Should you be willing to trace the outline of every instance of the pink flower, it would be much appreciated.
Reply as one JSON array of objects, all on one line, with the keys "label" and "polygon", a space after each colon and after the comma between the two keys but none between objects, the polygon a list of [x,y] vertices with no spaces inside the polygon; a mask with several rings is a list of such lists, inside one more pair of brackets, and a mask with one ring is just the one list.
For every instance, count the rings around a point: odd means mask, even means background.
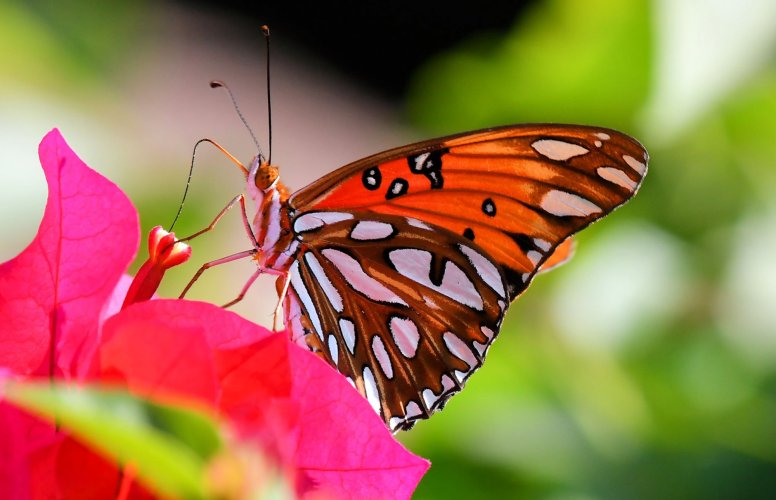
[{"label": "pink flower", "polygon": [[149,236],[148,248],[149,258],[139,269],[126,294],[122,308],[134,303],[151,299],[159,286],[167,269],[183,263],[191,256],[191,247],[182,242],[176,242],[174,233],[167,232],[160,226],[155,226]]},{"label": "pink flower", "polygon": [[[429,464],[406,451],[393,437],[365,400],[339,375],[321,360],[286,339],[225,310],[206,303],[178,300],[142,301],[150,296],[166,265],[177,262],[164,261],[170,241],[161,231],[151,235],[151,258],[144,267],[124,310],[117,312],[125,297],[129,279],[122,274],[134,256],[138,242],[137,214],[128,199],[117,187],[86,166],[69,148],[56,129],[41,142],[40,155],[49,186],[49,199],[39,232],[32,244],[13,260],[0,265],[0,370],[17,378],[32,377],[120,385],[134,393],[157,400],[197,405],[214,411],[242,444],[261,450],[292,482],[298,496],[365,497],[409,497]],[[90,496],[115,495],[122,479],[118,468],[55,428],[24,413],[6,402],[0,402],[0,497]],[[134,484],[130,490],[122,490],[131,498],[146,498],[151,494]]]}]

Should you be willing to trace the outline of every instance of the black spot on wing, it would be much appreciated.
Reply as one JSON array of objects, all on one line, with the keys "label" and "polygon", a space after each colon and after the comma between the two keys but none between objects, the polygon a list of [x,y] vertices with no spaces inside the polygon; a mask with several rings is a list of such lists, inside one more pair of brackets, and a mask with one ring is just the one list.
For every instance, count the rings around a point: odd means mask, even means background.
[{"label": "black spot on wing", "polygon": [[443,280],[445,272],[445,268],[448,261],[448,259],[440,257],[432,253],[432,260],[430,268],[429,278],[432,284],[438,287],[442,285]]},{"label": "black spot on wing", "polygon": [[412,173],[425,176],[429,180],[431,189],[438,189],[443,187],[444,179],[441,171],[443,164],[442,157],[450,151],[447,149],[440,149],[440,150],[413,155],[407,158],[409,168]]},{"label": "black spot on wing", "polygon": [[496,206],[494,202],[491,198],[486,198],[483,202],[481,208],[484,214],[491,217],[495,217],[496,213]]},{"label": "black spot on wing", "polygon": [[392,199],[407,193],[409,186],[408,180],[401,178],[396,178],[391,184],[388,189],[386,193],[386,199]]},{"label": "black spot on wing", "polygon": [[371,191],[377,190],[380,186],[382,181],[381,173],[378,167],[376,166],[367,169],[363,172],[362,177],[362,182],[365,188]]},{"label": "black spot on wing", "polygon": [[438,189],[443,187],[443,182],[444,180],[440,171],[431,171],[425,174],[429,180],[431,184],[431,189]]},{"label": "black spot on wing", "polygon": [[520,233],[506,233],[520,248],[524,253],[537,249],[532,239],[528,236],[524,234]]}]

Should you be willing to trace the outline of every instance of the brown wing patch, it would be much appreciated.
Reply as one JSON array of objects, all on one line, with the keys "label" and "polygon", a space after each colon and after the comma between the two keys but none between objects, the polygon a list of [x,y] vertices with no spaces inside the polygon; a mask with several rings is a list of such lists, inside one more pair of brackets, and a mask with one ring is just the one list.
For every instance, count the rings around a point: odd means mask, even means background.
[{"label": "brown wing patch", "polygon": [[454,233],[420,225],[399,216],[356,213],[353,218],[322,225],[301,235],[300,254],[291,269],[291,284],[285,307],[292,332],[353,382],[356,387],[373,405],[393,430],[408,428],[418,419],[426,418],[462,387],[466,379],[481,365],[485,352],[498,331],[508,302],[506,284],[496,265],[473,243]]}]

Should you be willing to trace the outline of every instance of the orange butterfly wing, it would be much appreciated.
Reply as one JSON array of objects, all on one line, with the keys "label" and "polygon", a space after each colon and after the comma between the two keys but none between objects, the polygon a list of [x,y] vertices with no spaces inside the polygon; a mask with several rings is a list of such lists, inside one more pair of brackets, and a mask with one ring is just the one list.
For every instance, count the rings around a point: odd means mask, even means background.
[{"label": "orange butterfly wing", "polygon": [[[293,215],[312,210],[361,210],[412,217],[463,235],[477,243],[504,268],[510,283],[526,283],[566,238],[617,208],[636,193],[646,173],[647,151],[631,137],[610,129],[573,125],[531,124],[504,127],[456,135],[397,148],[362,159],[336,170],[294,194],[288,202]],[[572,247],[568,244],[552,259],[561,264],[570,254]]]},{"label": "orange butterfly wing", "polygon": [[287,322],[292,334],[345,375],[381,415],[392,430],[405,429],[442,407],[481,364],[490,345],[495,338],[508,303],[526,288],[535,274],[560,264],[571,256],[574,246],[569,236],[615,209],[636,194],[646,172],[647,153],[639,143],[625,135],[609,129],[566,125],[519,125],[453,136],[394,149],[360,160],[335,171],[294,194],[288,202],[291,227],[298,250],[289,269],[289,291],[284,304]]}]

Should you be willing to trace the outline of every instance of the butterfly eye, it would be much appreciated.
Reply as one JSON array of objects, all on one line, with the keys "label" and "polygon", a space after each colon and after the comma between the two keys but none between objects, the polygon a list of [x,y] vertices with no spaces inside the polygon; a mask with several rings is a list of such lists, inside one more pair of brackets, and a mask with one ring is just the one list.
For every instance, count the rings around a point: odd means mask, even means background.
[{"label": "butterfly eye", "polygon": [[276,182],[279,176],[279,172],[277,167],[265,163],[260,166],[255,178],[255,183],[256,187],[264,191],[270,189]]}]

